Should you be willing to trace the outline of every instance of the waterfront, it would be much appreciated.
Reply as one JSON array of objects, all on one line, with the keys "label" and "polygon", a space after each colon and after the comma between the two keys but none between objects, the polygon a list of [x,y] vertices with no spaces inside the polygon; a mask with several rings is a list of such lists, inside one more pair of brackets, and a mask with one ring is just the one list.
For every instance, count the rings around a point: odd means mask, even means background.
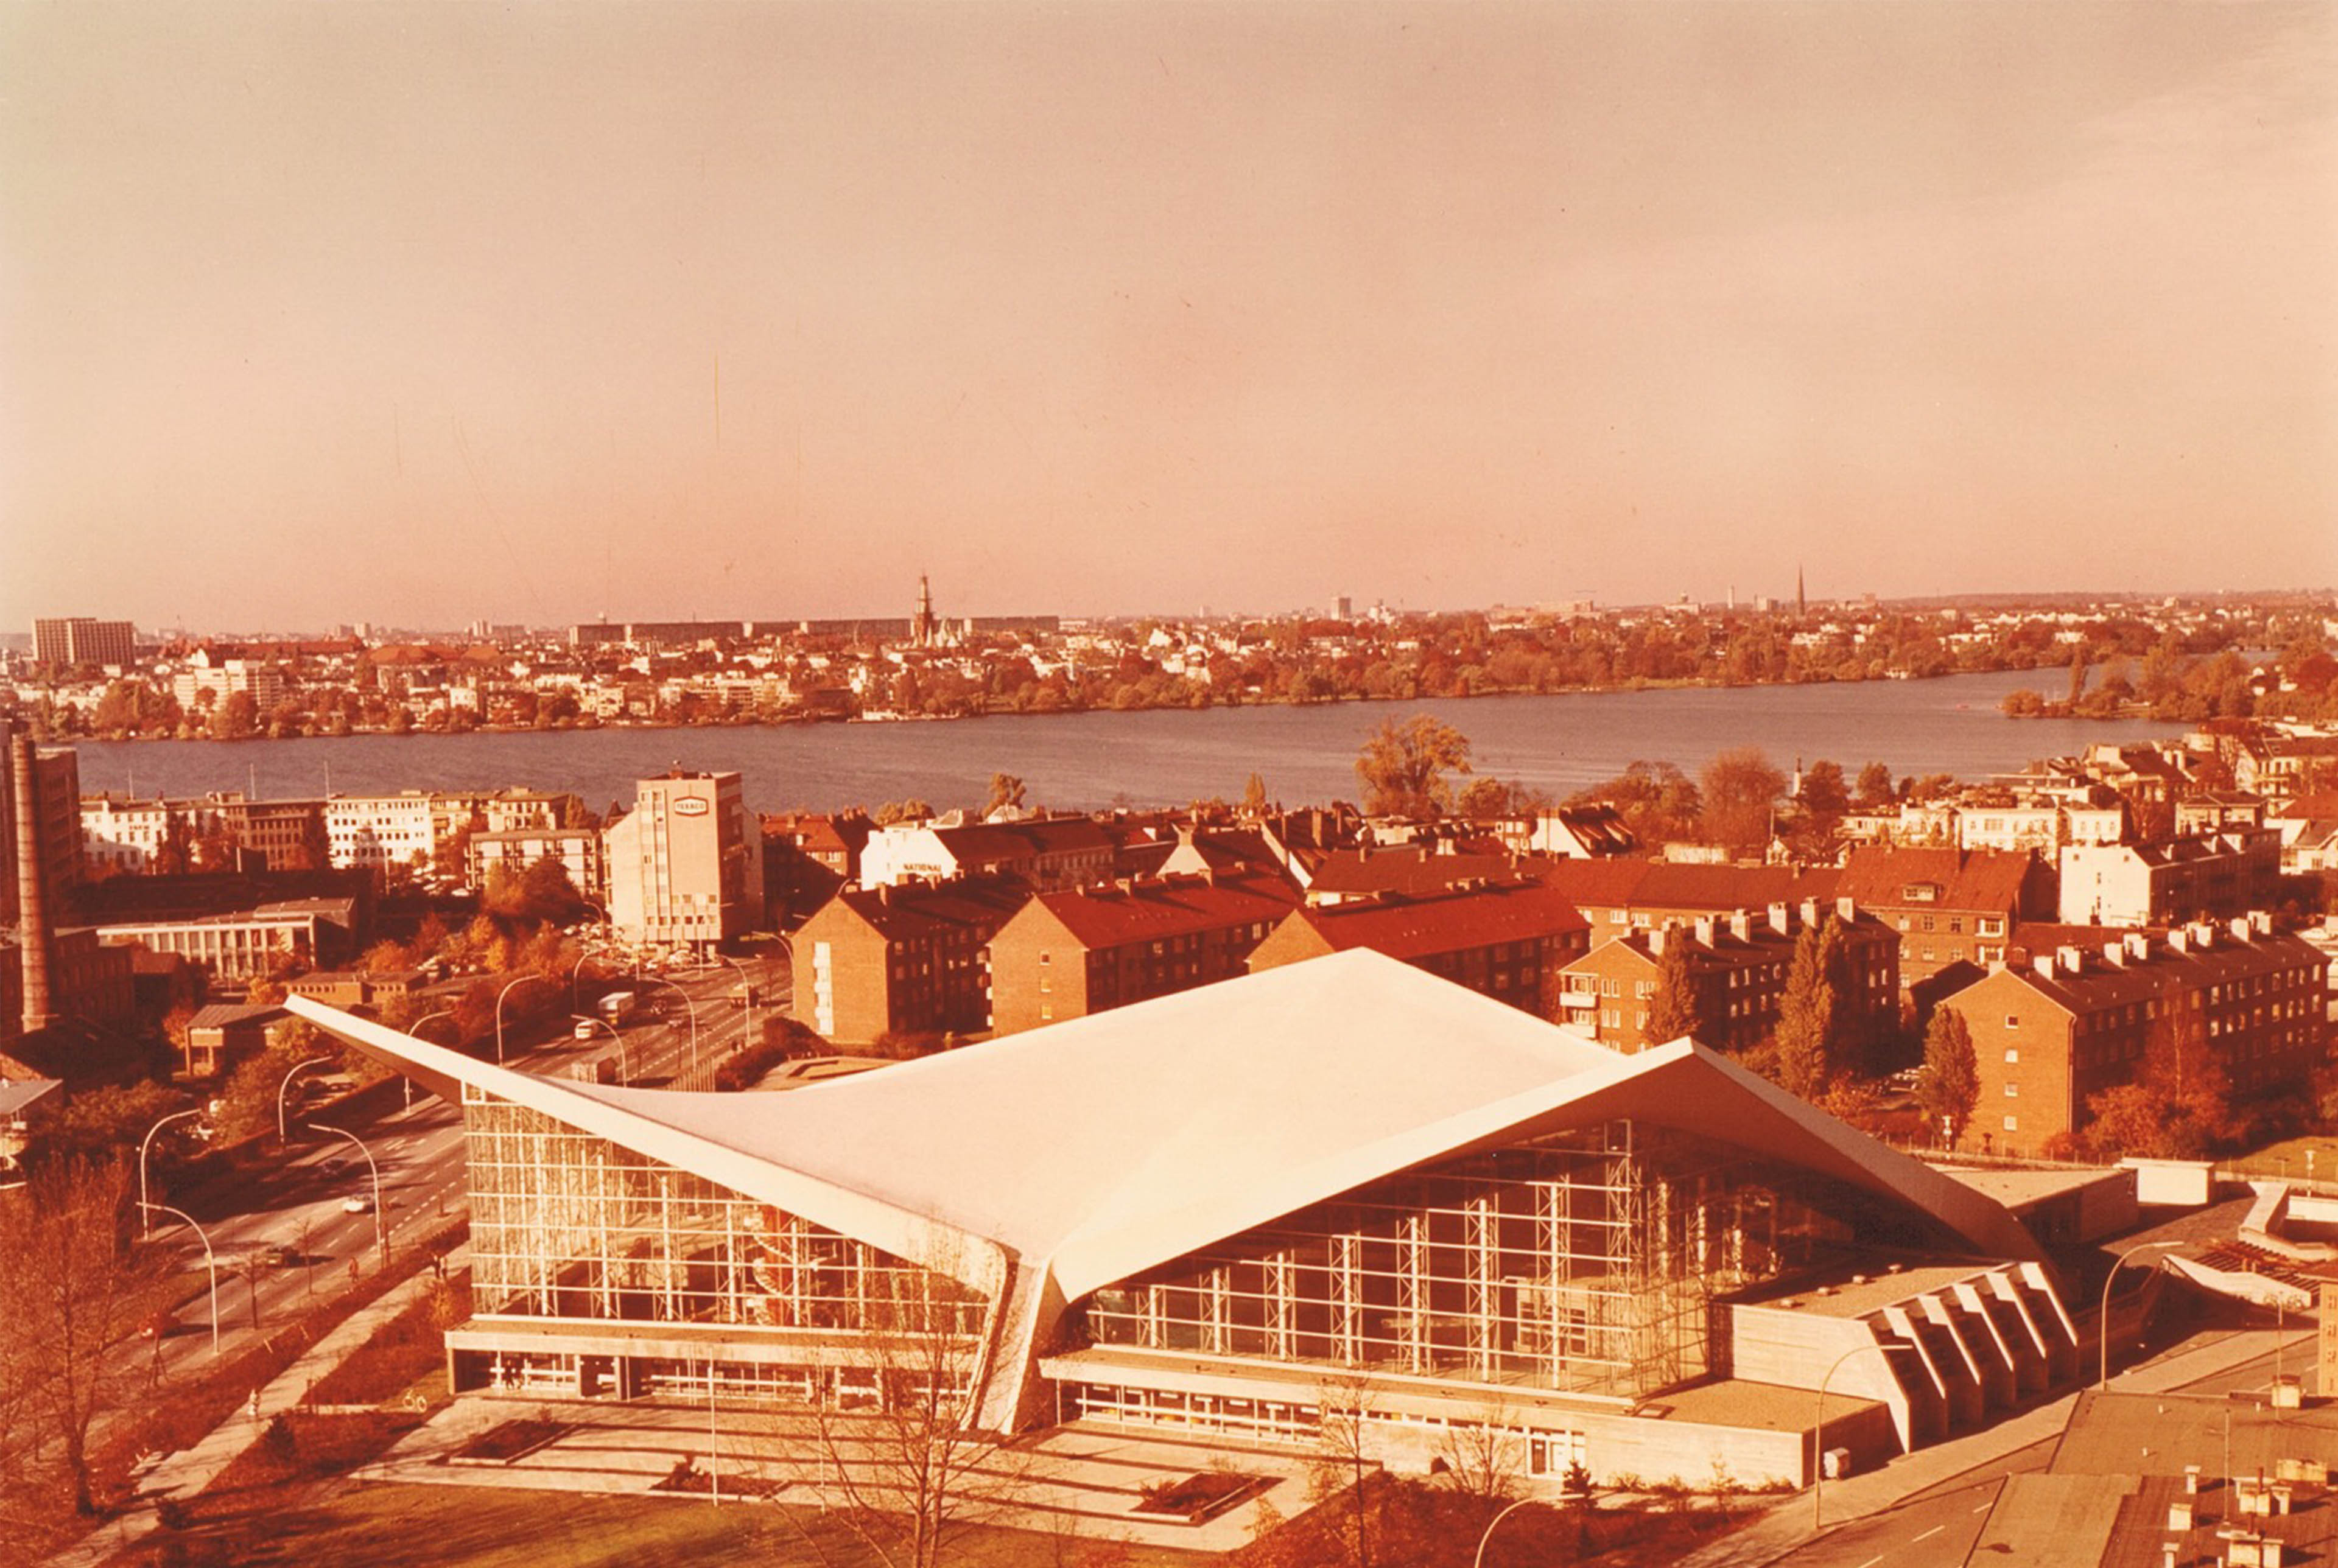
[{"label": "waterfront", "polygon": [[239,742],[77,741],[83,789],[180,796],[246,788],[269,798],[510,785],[575,790],[595,810],[631,798],[634,779],[672,767],[741,769],[754,808],[824,809],[917,797],[940,808],[979,802],[992,771],[1012,771],[1027,780],[1033,803],[1076,808],[1239,797],[1249,772],[1259,771],[1274,797],[1292,803],[1355,798],[1352,760],[1367,730],[1423,710],[1450,721],[1472,740],[1480,771],[1563,794],[1621,772],[1633,760],[1670,760],[1693,772],[1722,749],[1758,745],[1781,766],[1830,757],[1850,771],[1879,760],[1898,774],[1944,772],[1972,780],[2100,740],[2138,740],[2180,733],[2184,726],[2141,721],[2009,720],[1998,710],[2004,693],[2054,674],[2023,671],[1906,681],[1626,691],[1435,701],[1003,717],[954,722],[494,732]]}]

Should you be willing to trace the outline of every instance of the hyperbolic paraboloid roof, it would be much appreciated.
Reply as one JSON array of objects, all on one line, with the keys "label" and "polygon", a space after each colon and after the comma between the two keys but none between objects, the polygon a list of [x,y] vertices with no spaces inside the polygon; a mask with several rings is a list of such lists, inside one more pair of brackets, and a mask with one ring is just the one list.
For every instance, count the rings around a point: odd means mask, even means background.
[{"label": "hyperbolic paraboloid roof", "polygon": [[[679,1093],[535,1077],[447,1051],[300,997],[285,1004],[324,1028],[441,1086],[462,1082],[983,1287],[1043,1294],[1061,1302],[1397,1171],[1550,1132],[1624,1116],[1708,1137],[1842,1181],[1927,1215],[1981,1255],[2034,1258],[2037,1247],[2004,1209],[1686,1040],[1629,1056],[1380,955],[1361,951],[1324,957],[785,1093]],[[1026,1344],[1045,1310],[1026,1311]]]}]

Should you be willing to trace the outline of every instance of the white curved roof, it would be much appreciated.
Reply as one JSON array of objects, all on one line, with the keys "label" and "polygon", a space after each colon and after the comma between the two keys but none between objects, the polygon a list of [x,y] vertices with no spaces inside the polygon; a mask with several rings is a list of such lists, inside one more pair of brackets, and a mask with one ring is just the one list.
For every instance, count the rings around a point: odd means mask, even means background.
[{"label": "white curved roof", "polygon": [[[1982,1252],[2034,1256],[2034,1245],[2005,1210],[1686,1040],[1630,1056],[1390,958],[1363,950],[1325,957],[781,1094],[672,1093],[535,1077],[443,1050],[299,997],[286,1004],[330,1032],[442,1078],[463,1081],[891,1249],[920,1224],[1048,1265],[1066,1298],[1396,1171],[1475,1147],[1616,1115],[1695,1131],[1834,1175],[1928,1211]],[[871,1210],[892,1211],[884,1236],[869,1233]]]}]

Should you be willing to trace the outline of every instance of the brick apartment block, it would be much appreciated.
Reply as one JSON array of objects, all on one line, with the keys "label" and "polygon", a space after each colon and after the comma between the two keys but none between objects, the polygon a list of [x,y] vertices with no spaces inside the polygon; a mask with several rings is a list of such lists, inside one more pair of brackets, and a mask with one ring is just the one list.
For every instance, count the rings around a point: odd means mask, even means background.
[{"label": "brick apartment block", "polygon": [[2275,933],[2262,915],[2174,928],[2161,941],[2144,932],[2096,933],[2108,940],[2035,950],[2028,964],[2002,966],[1940,1003],[1963,1017],[1973,1039],[1980,1092],[1969,1135],[2001,1150],[2033,1153],[2058,1135],[2084,1128],[2089,1097],[2140,1076],[2155,1041],[2167,1050],[2205,1051],[2224,1066],[2236,1093],[2251,1095],[2304,1080],[2323,1060],[2329,1026],[2323,1009],[2328,957],[2297,936]]},{"label": "brick apartment block", "polygon": [[1519,880],[1465,885],[1444,894],[1416,898],[1390,895],[1377,900],[1295,910],[1282,920],[1249,957],[1252,972],[1356,948],[1370,948],[1544,1018],[1555,1016],[1557,972],[1589,947],[1589,926],[1567,896],[1539,881]]},{"label": "brick apartment block", "polygon": [[1002,1035],[1244,975],[1251,952],[1296,906],[1297,891],[1281,877],[1204,874],[1102,884],[1083,889],[1036,895],[990,939],[989,952],[993,1028]]},{"label": "brick apartment block", "polygon": [[1772,904],[1761,915],[1737,910],[1726,916],[1703,916],[1611,939],[1566,967],[1562,975],[1563,1021],[1586,1030],[1617,1050],[1633,1053],[1669,1040],[1650,1038],[1646,1026],[1664,957],[1674,943],[1685,945],[1701,1023],[1695,1036],[1701,1044],[1731,1053],[1751,1049],[1774,1032],[1795,947],[1803,933],[1827,918],[1843,923],[1853,993],[1837,1003],[1858,1010],[1869,1028],[1897,1016],[1899,937],[1890,926],[1846,898],[1833,903]]}]

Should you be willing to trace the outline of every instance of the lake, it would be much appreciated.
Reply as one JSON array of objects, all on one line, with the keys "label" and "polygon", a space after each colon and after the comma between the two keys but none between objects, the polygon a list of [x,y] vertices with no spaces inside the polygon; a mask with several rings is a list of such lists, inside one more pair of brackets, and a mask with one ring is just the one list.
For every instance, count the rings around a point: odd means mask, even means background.
[{"label": "lake", "polygon": [[1370,703],[999,717],[954,721],[801,725],[772,728],[641,729],[272,740],[77,742],[83,789],[181,796],[241,788],[267,797],[518,786],[574,790],[595,809],[633,798],[634,779],[671,768],[741,770],[753,808],[827,809],[916,797],[940,808],[980,805],[994,770],[1022,776],[1033,804],[1077,808],[1239,798],[1249,772],[1261,772],[1273,798],[1293,804],[1357,797],[1352,760],[1367,732],[1385,720],[1429,711],[1470,737],[1479,771],[1563,794],[1620,773],[1633,760],[1670,760],[1693,773],[1720,750],[1758,745],[1783,769],[1827,757],[1852,773],[1880,760],[1897,775],[1944,772],[1971,780],[2097,741],[2176,736],[2186,726],[2139,721],[2006,720],[1998,703],[2012,689],[2058,686],[2064,673],[2051,670],[1956,676],[1930,681],[1601,692]]}]

